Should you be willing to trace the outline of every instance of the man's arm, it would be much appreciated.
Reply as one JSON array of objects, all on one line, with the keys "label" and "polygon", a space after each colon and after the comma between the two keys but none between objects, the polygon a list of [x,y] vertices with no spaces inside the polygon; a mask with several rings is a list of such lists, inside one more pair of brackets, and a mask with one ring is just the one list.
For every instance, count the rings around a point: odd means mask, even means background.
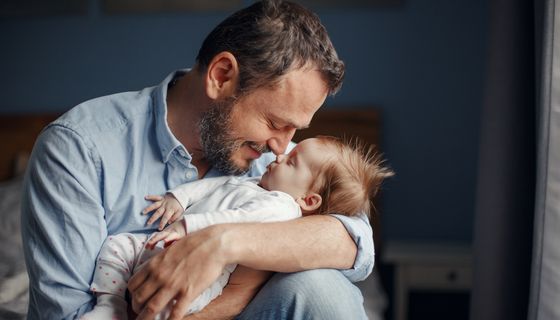
[{"label": "man's arm", "polygon": [[188,305],[217,278],[225,265],[235,263],[256,269],[283,272],[291,272],[319,268],[349,269],[353,266],[357,251],[356,244],[341,222],[332,216],[308,216],[303,218],[282,222],[262,224],[258,223],[215,225],[196,232],[178,241],[168,249],[154,257],[143,269],[130,279],[129,288],[133,298],[133,308],[137,311],[142,310],[138,319],[150,319],[173,298],[178,299],[170,319],[181,319]]},{"label": "man's arm", "polygon": [[26,264],[30,278],[30,295],[29,318],[45,318],[52,319],[73,318],[87,310],[93,302],[93,297],[89,292],[89,284],[94,269],[96,256],[107,233],[98,182],[98,170],[92,158],[92,152],[87,143],[73,131],[65,127],[51,126],[44,131],[36,142],[27,170],[22,202],[22,233]]},{"label": "man's arm", "polygon": [[[260,270],[269,270],[279,272],[295,272],[305,270],[321,268],[347,269],[352,267],[357,253],[356,245],[342,224],[335,218],[325,215],[311,215],[299,219],[283,222],[273,223],[262,225],[256,224],[226,225],[224,232],[225,241],[228,245],[224,248],[225,254],[229,253],[229,261]],[[244,245],[235,245],[240,242]]]}]

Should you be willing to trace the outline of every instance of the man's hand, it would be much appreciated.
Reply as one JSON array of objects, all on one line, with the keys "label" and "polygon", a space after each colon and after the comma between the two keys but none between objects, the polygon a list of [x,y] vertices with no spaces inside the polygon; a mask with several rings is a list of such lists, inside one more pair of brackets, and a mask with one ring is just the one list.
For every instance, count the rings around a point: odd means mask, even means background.
[{"label": "man's hand", "polygon": [[132,297],[132,306],[135,312],[139,313],[138,319],[151,319],[169,303],[172,299],[176,300],[170,319],[181,319],[192,301],[217,279],[226,265],[232,262],[225,248],[226,241],[222,238],[222,233],[219,226],[212,226],[190,234],[186,237],[182,238],[154,257],[138,272],[129,280],[128,288]]},{"label": "man's hand", "polygon": [[244,223],[215,225],[192,233],[176,242],[161,253],[155,256],[137,273],[130,280],[128,288],[132,295],[132,304],[135,311],[142,311],[137,319],[151,319],[173,299],[177,301],[171,314],[171,319],[181,319],[186,309],[199,294],[216,280],[227,264],[241,264],[254,269],[282,272],[293,272],[310,269],[321,268],[348,269],[352,267],[357,251],[356,245],[340,221],[334,217],[319,215],[314,215],[284,222],[266,223]]},{"label": "man's hand", "polygon": [[163,230],[167,223],[172,223],[176,221],[180,218],[183,213],[185,209],[181,205],[177,199],[171,194],[167,194],[162,197],[158,195],[149,195],[145,196],[145,200],[149,200],[154,202],[149,206],[145,208],[142,212],[144,215],[155,210],[155,211],[147,222],[147,226],[153,224],[157,219],[161,218],[158,229]]}]

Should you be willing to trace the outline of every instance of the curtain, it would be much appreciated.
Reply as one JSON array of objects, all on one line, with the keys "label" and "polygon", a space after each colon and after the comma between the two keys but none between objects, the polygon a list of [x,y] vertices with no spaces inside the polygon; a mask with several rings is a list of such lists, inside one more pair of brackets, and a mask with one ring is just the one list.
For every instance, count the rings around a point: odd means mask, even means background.
[{"label": "curtain", "polygon": [[530,297],[529,320],[537,320],[560,319],[560,4],[553,0],[545,1],[541,7],[537,7],[537,16],[543,23],[543,28],[535,34],[541,38],[538,66],[538,99],[539,113],[538,130],[537,187],[535,209],[533,254]]},{"label": "curtain", "polygon": [[484,97],[482,112],[475,215],[473,241],[473,285],[471,299],[470,318],[474,320],[526,319],[528,311],[535,198],[536,160],[536,120],[537,108],[535,92],[536,83],[535,68],[535,10],[533,1],[521,0],[493,0],[490,6],[489,38]]}]

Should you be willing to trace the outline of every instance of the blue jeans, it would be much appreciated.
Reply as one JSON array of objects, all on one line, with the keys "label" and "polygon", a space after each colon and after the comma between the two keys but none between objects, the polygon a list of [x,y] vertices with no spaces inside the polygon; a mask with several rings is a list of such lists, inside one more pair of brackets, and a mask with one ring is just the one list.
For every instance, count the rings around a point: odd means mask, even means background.
[{"label": "blue jeans", "polygon": [[319,319],[323,320],[336,319],[367,319],[363,304],[363,298],[359,289],[355,286],[339,271],[330,269],[318,269],[294,273],[277,273],[269,280],[237,319],[241,320],[258,319],[271,319],[275,320],[284,319]]}]

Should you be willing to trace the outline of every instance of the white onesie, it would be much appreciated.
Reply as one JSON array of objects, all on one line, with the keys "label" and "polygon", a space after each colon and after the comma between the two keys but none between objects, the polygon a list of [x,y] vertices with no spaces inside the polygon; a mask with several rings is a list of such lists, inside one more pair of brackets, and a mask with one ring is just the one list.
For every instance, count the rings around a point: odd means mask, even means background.
[{"label": "white onesie", "polygon": [[[249,178],[227,176],[199,180],[182,185],[170,191],[185,209],[184,220],[187,226],[188,233],[216,224],[225,223],[256,222],[267,222],[282,221],[301,217],[301,209],[291,196],[283,192],[277,191],[268,191],[257,185],[261,177]],[[96,293],[109,293],[124,298],[129,278],[142,267],[147,260],[163,250],[161,242],[154,250],[145,250],[145,244],[151,235],[123,233],[107,237],[99,254],[93,280],[90,289]],[[221,293],[236,265],[228,265],[217,280],[198,297],[194,301],[189,307],[186,315],[200,311]],[[169,307],[155,319],[166,319],[169,315]],[[113,318],[126,319],[126,308],[124,314],[113,314]],[[83,315],[87,319],[94,319],[92,313]]]}]

